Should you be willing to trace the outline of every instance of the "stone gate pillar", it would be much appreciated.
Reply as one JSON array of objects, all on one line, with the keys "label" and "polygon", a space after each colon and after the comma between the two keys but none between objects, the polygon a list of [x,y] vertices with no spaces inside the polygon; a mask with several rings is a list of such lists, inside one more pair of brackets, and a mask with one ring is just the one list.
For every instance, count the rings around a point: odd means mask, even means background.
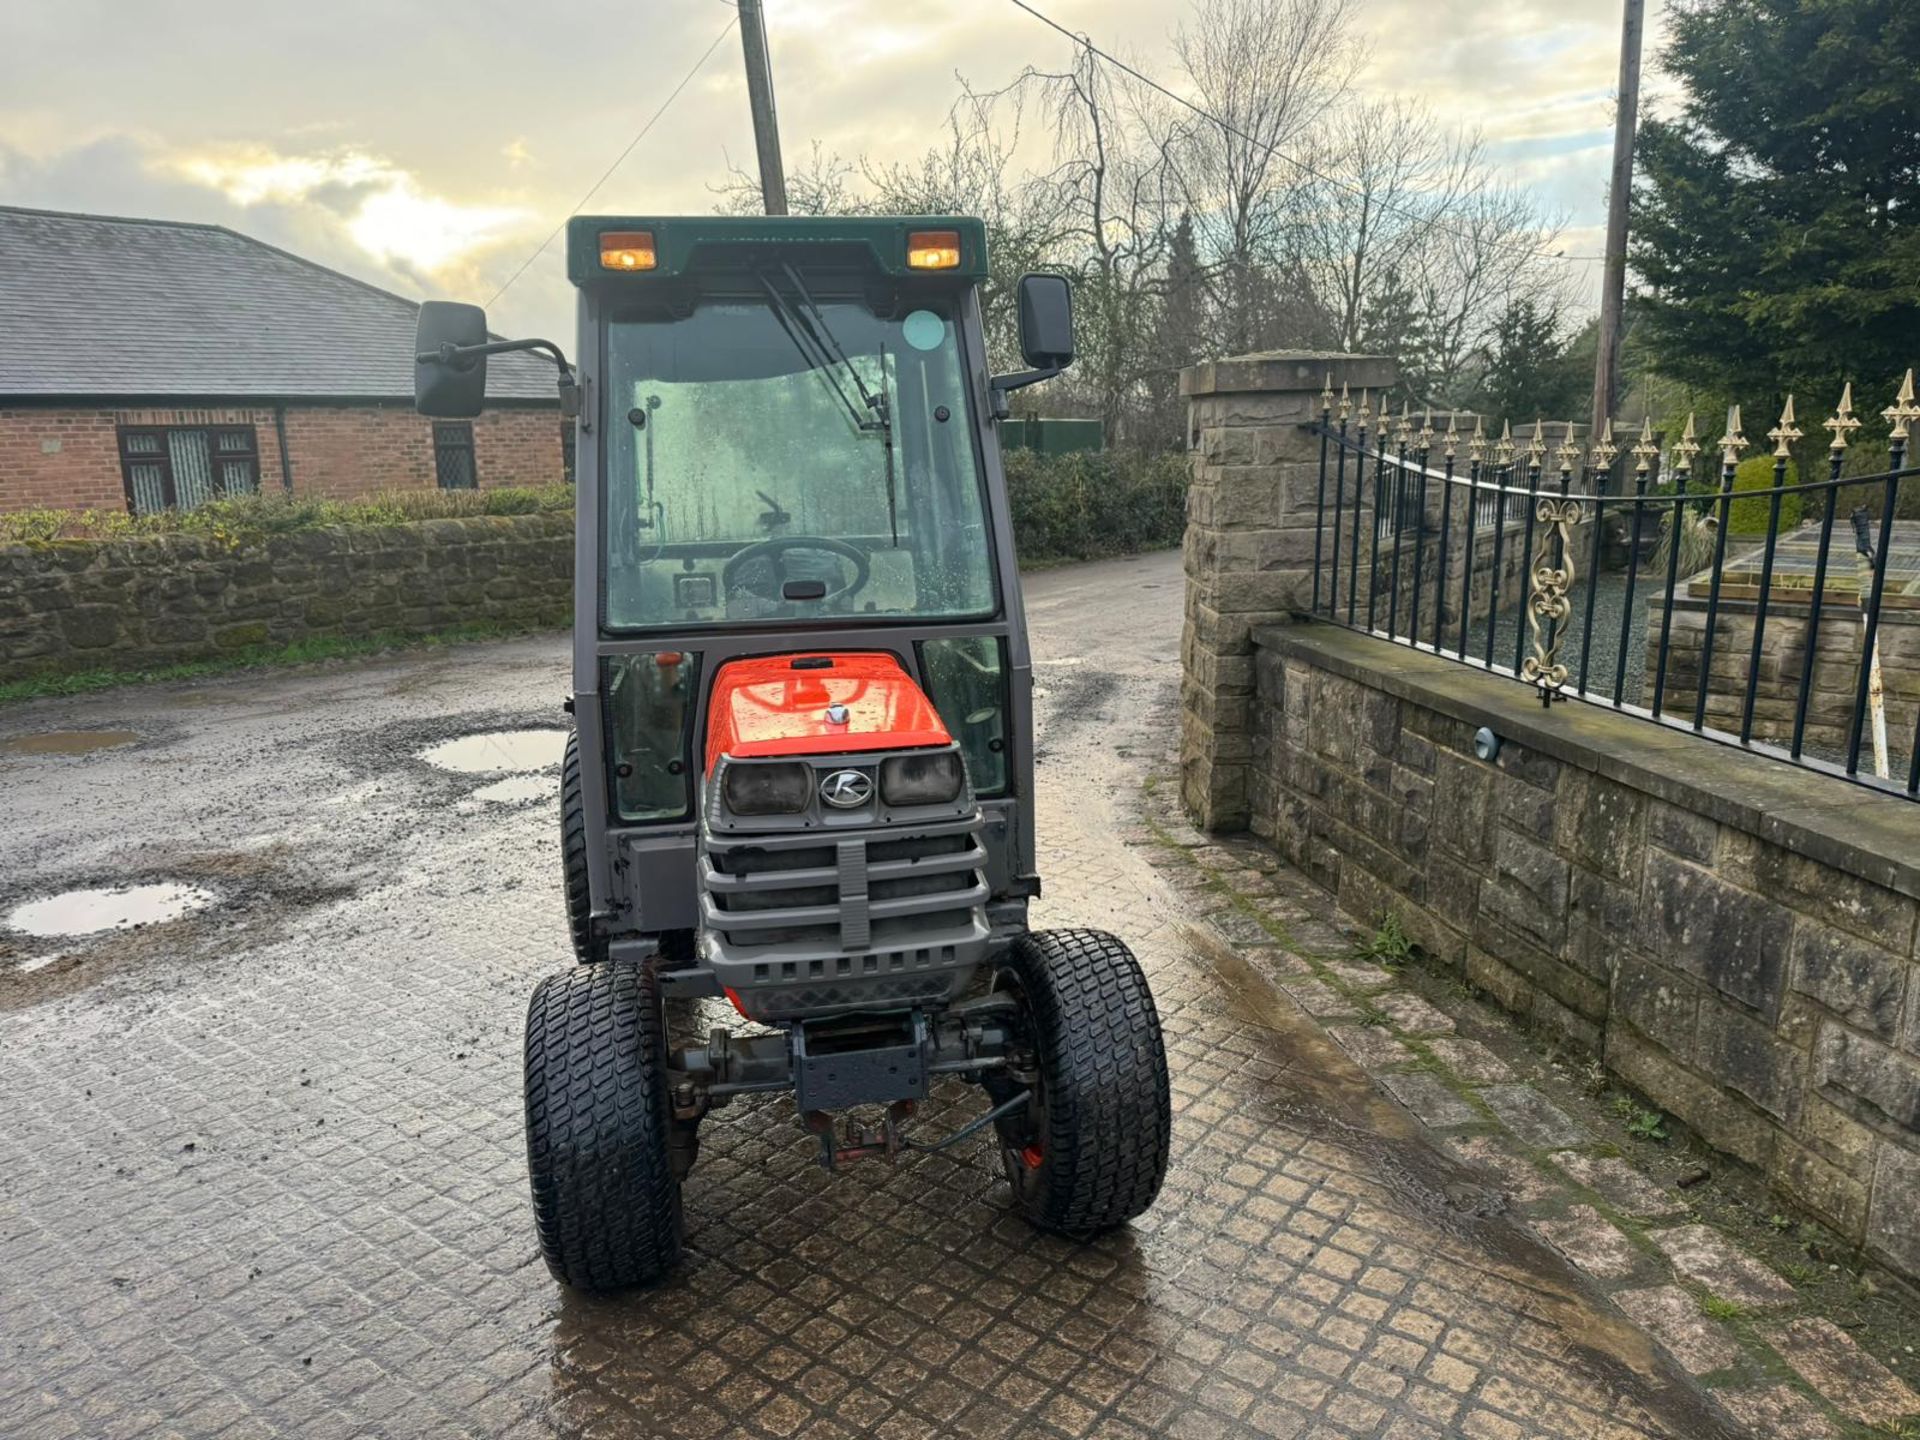
[{"label": "stone gate pillar", "polygon": [[1389,358],[1317,352],[1269,352],[1203,363],[1183,370],[1180,390],[1189,401],[1189,450],[1192,466],[1184,547],[1186,594],[1182,655],[1181,763],[1183,800],[1196,825],[1211,832],[1246,828],[1253,680],[1250,635],[1254,626],[1281,620],[1310,603],[1321,442],[1302,427],[1318,417],[1328,382],[1337,396],[1345,384],[1357,404],[1364,387],[1378,412],[1378,396],[1397,381],[1397,365]]}]

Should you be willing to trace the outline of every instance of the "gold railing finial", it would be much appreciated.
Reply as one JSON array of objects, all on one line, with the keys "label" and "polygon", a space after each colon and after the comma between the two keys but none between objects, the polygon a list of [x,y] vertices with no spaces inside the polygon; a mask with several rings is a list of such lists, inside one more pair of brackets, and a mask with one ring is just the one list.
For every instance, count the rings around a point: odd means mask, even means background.
[{"label": "gold railing finial", "polygon": [[1457,425],[1457,414],[1450,412],[1448,427],[1445,433],[1443,451],[1445,458],[1451,460],[1457,457],[1459,447],[1460,437]]},{"label": "gold railing finial", "polygon": [[1562,442],[1555,452],[1563,474],[1570,474],[1580,461],[1582,449],[1574,434],[1575,424],[1570,421],[1565,423],[1565,431]]},{"label": "gold railing finial", "polygon": [[1822,425],[1832,433],[1829,449],[1837,455],[1849,448],[1851,433],[1861,428],[1862,422],[1854,415],[1851,382],[1846,382],[1842,398],[1833,416]]},{"label": "gold railing finial", "polygon": [[1779,459],[1790,459],[1792,444],[1802,438],[1804,432],[1795,424],[1794,399],[1790,393],[1777,426],[1768,432],[1767,438],[1775,442],[1774,456]]},{"label": "gold railing finial", "polygon": [[1433,414],[1430,404],[1425,410],[1422,424],[1417,436],[1419,449],[1423,455],[1431,451],[1436,434],[1433,423]]},{"label": "gold railing finial", "polygon": [[1359,429],[1365,430],[1371,417],[1371,412],[1369,406],[1369,392],[1364,386],[1363,388],[1356,416]]},{"label": "gold railing finial", "polygon": [[1533,432],[1526,449],[1531,467],[1538,468],[1548,450],[1544,434],[1544,418],[1537,417]]},{"label": "gold railing finial", "polygon": [[1349,418],[1352,412],[1352,404],[1348,384],[1343,381],[1338,403],[1338,413],[1340,421],[1344,424]]},{"label": "gold railing finial", "polygon": [[1410,409],[1410,400],[1403,400],[1403,408],[1395,428],[1395,440],[1398,447],[1405,448],[1412,437],[1413,431]]},{"label": "gold railing finial", "polygon": [[1881,413],[1891,424],[1890,440],[1904,442],[1909,436],[1909,423],[1920,418],[1920,405],[1915,405],[1915,384],[1914,371],[1910,368],[1906,373],[1894,405]]},{"label": "gold railing finial", "polygon": [[1702,448],[1698,442],[1695,413],[1689,412],[1681,437],[1673,446],[1673,469],[1690,474],[1694,460],[1701,452]]},{"label": "gold railing finial", "polygon": [[1323,413],[1330,412],[1334,406],[1335,396],[1333,391],[1331,371],[1326,372],[1325,386],[1321,395]]},{"label": "gold railing finial", "polygon": [[1729,408],[1726,432],[1718,443],[1722,451],[1724,465],[1731,467],[1737,466],[1741,452],[1747,447],[1748,443],[1742,431],[1741,407],[1736,404]]},{"label": "gold railing finial", "polygon": [[1604,422],[1599,440],[1591,449],[1590,462],[1594,470],[1603,472],[1610,471],[1620,452],[1619,447],[1615,440],[1612,418],[1608,417]]},{"label": "gold railing finial", "polygon": [[1511,466],[1516,458],[1516,448],[1512,437],[1510,421],[1503,421],[1502,435],[1496,444],[1494,454],[1496,465],[1503,467]]},{"label": "gold railing finial", "polygon": [[1471,460],[1477,464],[1483,463],[1487,457],[1489,446],[1485,433],[1483,417],[1476,414],[1473,432],[1468,445],[1468,452]]},{"label": "gold railing finial", "polygon": [[1643,476],[1649,474],[1653,464],[1659,457],[1660,448],[1655,437],[1650,415],[1643,419],[1643,427],[1639,440],[1632,448],[1632,453],[1636,458],[1636,475]]}]

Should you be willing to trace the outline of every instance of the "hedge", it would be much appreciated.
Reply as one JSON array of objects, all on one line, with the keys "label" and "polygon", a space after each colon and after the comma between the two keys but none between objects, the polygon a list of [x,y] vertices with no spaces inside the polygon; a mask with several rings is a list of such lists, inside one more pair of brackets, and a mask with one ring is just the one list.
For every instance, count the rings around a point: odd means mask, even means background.
[{"label": "hedge", "polygon": [[[1041,562],[1102,557],[1177,546],[1184,527],[1188,467],[1182,456],[1107,452],[1047,456],[1011,449],[1005,459],[1017,547],[1024,562]],[[239,537],[328,526],[385,525],[404,521],[571,510],[574,496],[570,485],[392,492],[345,500],[260,495],[219,500],[195,509],[136,516],[112,511],[33,510],[0,516],[0,543],[65,539],[115,539],[175,533]]]}]

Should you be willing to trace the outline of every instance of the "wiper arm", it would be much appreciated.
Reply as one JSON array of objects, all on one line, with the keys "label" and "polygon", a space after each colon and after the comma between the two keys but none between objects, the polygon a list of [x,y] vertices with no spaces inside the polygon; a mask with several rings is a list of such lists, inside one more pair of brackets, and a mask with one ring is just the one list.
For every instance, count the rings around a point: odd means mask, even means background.
[{"label": "wiper arm", "polygon": [[[856,428],[863,431],[879,428],[877,422],[864,415],[843,387],[834,371],[835,360],[809,328],[793,303],[781,294],[764,273],[757,277],[769,298],[774,317],[810,369],[820,374],[836,395]],[[861,395],[864,400],[867,393],[861,388]],[[856,375],[853,383],[860,385]]]},{"label": "wiper arm", "polygon": [[[868,391],[850,357],[834,335],[818,305],[793,265],[784,262],[780,268],[803,302],[804,309],[783,295],[764,272],[757,276],[771,300],[776,318],[808,363],[824,374],[861,431],[880,431],[883,441],[891,545],[898,547],[896,471],[892,421],[886,390],[886,355],[884,345],[879,351],[881,394]],[[834,367],[842,366],[872,418],[863,417],[839,382]]]}]

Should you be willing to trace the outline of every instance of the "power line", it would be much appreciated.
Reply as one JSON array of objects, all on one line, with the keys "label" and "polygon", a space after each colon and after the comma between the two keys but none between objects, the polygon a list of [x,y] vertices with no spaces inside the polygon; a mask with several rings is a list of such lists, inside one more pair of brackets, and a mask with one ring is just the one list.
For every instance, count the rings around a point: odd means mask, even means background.
[{"label": "power line", "polygon": [[487,302],[488,309],[515,283],[563,230],[569,220],[579,213],[628,157],[666,112],[727,36],[738,21],[737,12],[726,24],[638,132],[556,227],[499,288]]},{"label": "power line", "polygon": [[[1011,0],[1012,4],[1055,31],[1148,87],[1236,137],[1263,150],[1304,174],[1363,198],[1365,193],[1350,183],[1323,172],[1304,161],[1252,136],[1191,100],[1169,89],[1126,62],[1095,45],[1087,35],[1069,30],[1024,0]],[[1600,262],[1604,256],[1570,255],[1512,241],[1494,241],[1498,245],[1544,258],[1577,262]],[[1374,197],[1374,202],[1383,209],[1419,223],[1458,229],[1444,221],[1422,216]]]}]

